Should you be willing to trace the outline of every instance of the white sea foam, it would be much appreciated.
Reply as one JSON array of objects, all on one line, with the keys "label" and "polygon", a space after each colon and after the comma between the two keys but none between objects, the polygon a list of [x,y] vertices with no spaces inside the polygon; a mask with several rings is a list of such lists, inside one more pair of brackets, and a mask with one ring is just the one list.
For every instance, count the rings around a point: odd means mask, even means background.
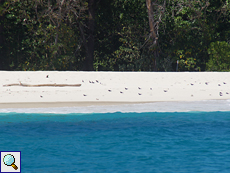
[{"label": "white sea foam", "polygon": [[230,100],[207,100],[209,101],[205,101],[183,102],[157,102],[153,103],[133,104],[116,105],[112,106],[97,106],[75,107],[71,107],[39,108],[14,108],[0,109],[0,112],[5,112],[5,113],[9,112],[26,113],[53,113],[57,114],[78,113],[97,113],[118,112],[180,112],[199,111],[203,111],[207,112],[214,111],[230,111]]}]

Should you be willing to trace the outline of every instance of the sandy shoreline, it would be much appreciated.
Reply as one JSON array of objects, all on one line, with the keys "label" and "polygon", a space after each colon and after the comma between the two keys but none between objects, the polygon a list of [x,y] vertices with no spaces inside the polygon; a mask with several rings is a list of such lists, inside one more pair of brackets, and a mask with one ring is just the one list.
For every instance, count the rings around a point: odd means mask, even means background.
[{"label": "sandy shoreline", "polygon": [[[230,99],[230,72],[78,72],[40,71],[24,71],[14,71],[10,72],[6,71],[0,71],[0,108],[22,108],[45,107],[67,107],[88,106],[93,105],[97,106],[106,105],[114,105],[134,103],[168,102],[187,101],[216,100],[226,100]],[[81,84],[81,86],[71,86],[71,85]],[[60,85],[63,87],[53,86],[51,85]],[[31,86],[29,87],[25,86],[25,84]],[[64,87],[62,85],[69,85]]]},{"label": "sandy shoreline", "polygon": [[11,102],[13,103],[0,103],[0,109],[5,108],[48,108],[53,107],[51,108],[60,107],[77,107],[94,106],[112,106],[123,105],[136,104],[149,103],[153,103],[151,102],[41,102],[27,103],[29,102],[21,103],[15,103]]}]

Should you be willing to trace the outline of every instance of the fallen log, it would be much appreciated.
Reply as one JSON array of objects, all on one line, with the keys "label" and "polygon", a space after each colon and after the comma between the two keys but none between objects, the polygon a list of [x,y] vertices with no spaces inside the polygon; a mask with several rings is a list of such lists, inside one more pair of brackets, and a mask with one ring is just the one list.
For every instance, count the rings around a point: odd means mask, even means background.
[{"label": "fallen log", "polygon": [[51,87],[79,87],[82,85],[80,84],[55,84],[57,83],[51,84],[34,84],[36,85],[28,84],[24,84],[20,82],[18,83],[16,83],[3,85],[3,87],[13,86],[17,86],[30,87],[48,87],[46,86]]}]

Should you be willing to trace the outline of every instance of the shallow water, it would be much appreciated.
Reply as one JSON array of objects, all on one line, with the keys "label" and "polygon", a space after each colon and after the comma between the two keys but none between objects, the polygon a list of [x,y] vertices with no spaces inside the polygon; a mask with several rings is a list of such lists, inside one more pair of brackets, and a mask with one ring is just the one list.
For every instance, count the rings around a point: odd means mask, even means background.
[{"label": "shallow water", "polygon": [[230,172],[230,111],[223,112],[161,112],[123,113],[119,112],[111,113],[83,113],[61,114],[51,114],[45,113],[41,114],[29,113],[0,113],[0,151],[22,151],[22,172],[123,172],[192,172],[190,173],[199,172]]}]

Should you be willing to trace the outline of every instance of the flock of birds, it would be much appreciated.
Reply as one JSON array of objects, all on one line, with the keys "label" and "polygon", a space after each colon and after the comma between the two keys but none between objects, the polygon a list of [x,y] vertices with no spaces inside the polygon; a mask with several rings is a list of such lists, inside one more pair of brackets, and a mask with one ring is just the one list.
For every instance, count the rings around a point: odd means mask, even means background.
[{"label": "flock of birds", "polygon": [[[93,84],[96,83],[103,84],[97,80],[96,79],[94,83],[94,81],[90,81],[88,82]],[[222,96],[223,96],[223,92],[219,92],[219,95]],[[163,92],[168,92],[168,90],[164,89],[163,88]],[[206,86],[207,85],[211,82],[205,82]],[[140,90],[143,88],[140,87],[136,87]],[[112,92],[111,88],[110,90],[109,88],[108,92]],[[138,92],[138,95],[142,95],[142,93]],[[192,87],[194,84],[194,83],[190,83]],[[125,92],[121,91],[119,92],[122,94]],[[127,86],[126,88],[125,86],[125,90],[128,90]],[[224,85],[228,83],[224,82],[223,82]],[[88,96],[85,94],[83,94],[83,96]],[[221,84],[218,84],[218,86],[221,86]],[[229,92],[226,92],[226,94],[229,94]],[[83,83],[86,81],[82,80]],[[151,91],[153,88],[150,88]]]},{"label": "flock of birds", "polygon": [[[88,82],[92,84],[98,83],[101,84],[103,84],[97,80],[94,81],[96,82],[92,81],[89,80]],[[220,91],[219,94],[219,96],[223,96],[224,93]],[[210,82],[205,82],[205,85],[209,85]],[[164,89],[163,88],[163,92],[168,92],[168,90]],[[140,90],[143,89],[141,87],[137,87],[139,91]],[[108,89],[108,92],[112,92],[112,90],[110,89]],[[142,95],[142,93],[140,92],[138,92],[138,95]],[[225,85],[228,83],[224,82],[223,81],[223,85]],[[120,90],[120,94],[122,94],[125,92],[121,91]],[[194,84],[194,83],[190,83],[192,87]],[[84,93],[83,96],[87,96],[88,95]],[[128,88],[126,87],[123,89],[128,90]],[[49,78],[49,75],[47,75],[46,78]],[[227,96],[229,93],[230,92],[226,92]],[[221,86],[220,82],[218,85],[219,86]],[[150,90],[153,90],[153,88],[150,88]],[[82,80],[83,83],[86,81]],[[43,97],[41,96],[40,96],[41,98]]]}]

